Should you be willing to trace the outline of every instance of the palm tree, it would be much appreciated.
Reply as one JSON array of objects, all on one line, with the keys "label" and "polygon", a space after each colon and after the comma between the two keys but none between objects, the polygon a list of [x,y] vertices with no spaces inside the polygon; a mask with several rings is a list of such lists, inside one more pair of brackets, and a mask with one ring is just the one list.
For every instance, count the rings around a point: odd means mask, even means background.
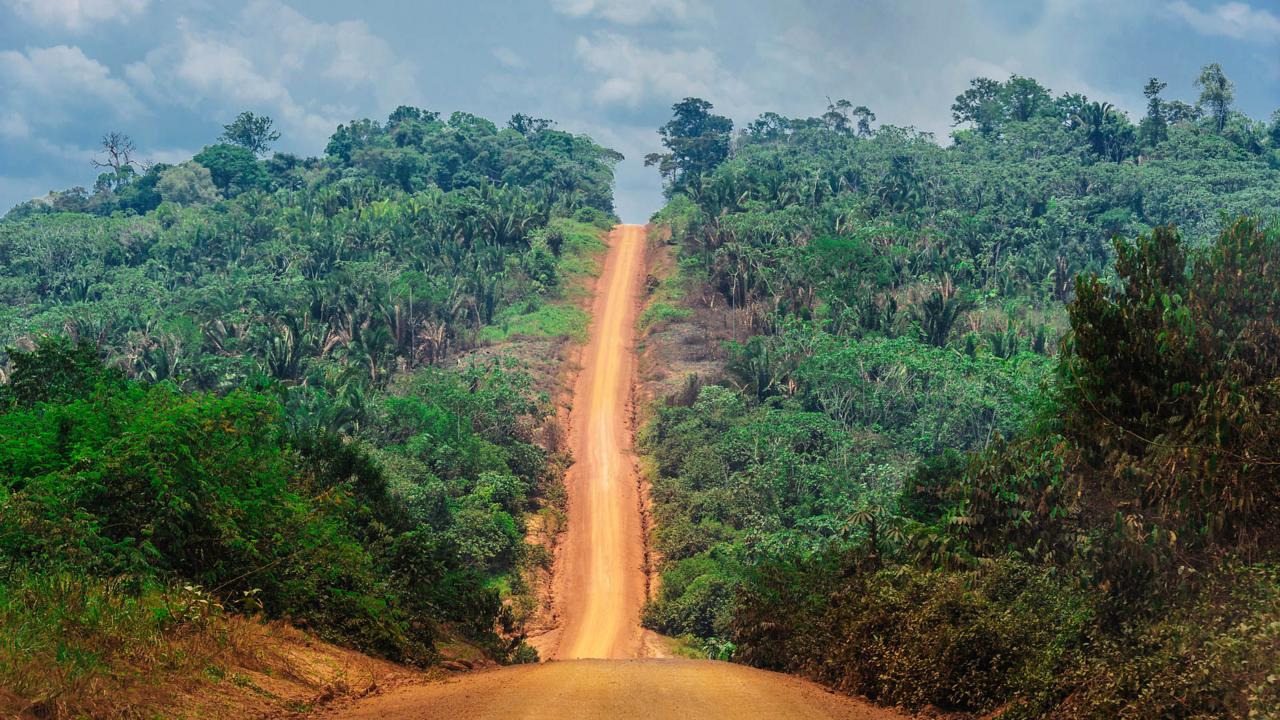
[{"label": "palm tree", "polygon": [[917,303],[911,310],[912,319],[916,322],[922,340],[937,347],[945,347],[952,330],[958,321],[961,315],[973,307],[972,301],[958,296],[949,276],[944,276],[944,282],[925,299]]},{"label": "palm tree", "polygon": [[1071,126],[1082,130],[1093,154],[1106,157],[1112,138],[1112,130],[1108,126],[1108,120],[1115,112],[1114,107],[1111,103],[1094,101],[1084,104],[1071,120]]}]

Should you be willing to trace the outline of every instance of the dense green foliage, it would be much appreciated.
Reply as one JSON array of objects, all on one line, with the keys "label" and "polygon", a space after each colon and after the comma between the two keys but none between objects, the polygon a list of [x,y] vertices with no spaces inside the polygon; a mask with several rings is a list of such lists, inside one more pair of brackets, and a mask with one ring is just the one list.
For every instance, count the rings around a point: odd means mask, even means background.
[{"label": "dense green foliage", "polygon": [[[611,164],[617,156],[583,139],[547,128],[527,136],[462,113],[443,123],[432,113],[402,107],[385,126],[366,120],[338,129],[324,161],[277,156],[265,163],[239,144],[208,146],[184,168],[154,168],[130,185],[100,191],[78,205],[60,197],[15,208],[0,225],[0,340],[8,345],[36,331],[61,332],[102,345],[111,359],[132,376],[174,380],[186,387],[226,388],[258,372],[282,381],[334,388],[348,383],[335,377],[353,369],[376,385],[398,368],[436,363],[475,344],[481,330],[513,303],[541,304],[555,291],[557,264],[567,228],[561,218],[577,214],[590,221],[610,214]],[[177,196],[142,215],[121,204],[126,190],[154,175]],[[206,169],[215,191],[199,189]],[[192,176],[178,180],[175,169]]]},{"label": "dense green foliage", "polygon": [[[497,593],[483,587],[486,576],[511,566],[523,543],[516,526],[533,487],[550,479],[543,451],[512,435],[509,418],[537,419],[539,410],[519,381],[498,368],[472,371],[470,379],[430,372],[412,381],[421,398],[387,398],[369,441],[383,440],[399,462],[378,463],[360,446],[331,437],[292,437],[280,401],[268,394],[237,389],[224,395],[182,392],[167,384],[147,385],[101,367],[93,347],[50,340],[32,354],[16,353],[13,381],[3,388],[0,422],[0,566],[9,574],[24,568],[58,568],[100,577],[127,577],[140,586],[179,580],[201,587],[232,604],[293,620],[333,638],[403,659],[428,660],[440,622],[459,623],[481,640],[491,641],[502,610]],[[508,526],[504,535],[486,537],[484,526]]]},{"label": "dense green foliage", "polygon": [[[612,151],[521,115],[504,130],[479,117],[400,108],[384,124],[363,119],[337,128],[324,158],[261,157],[277,137],[270,119],[246,113],[227,126],[223,137],[181,165],[137,168],[127,136],[104,137],[105,171],[92,194],[76,189],[20,205],[0,222],[0,385],[0,628],[25,640],[0,650],[0,682],[38,703],[96,684],[108,694],[135,681],[130,660],[137,648],[218,629],[207,609],[285,619],[330,639],[402,661],[431,662],[440,638],[472,641],[500,661],[529,661],[518,614],[524,570],[549,559],[525,539],[525,513],[561,502],[560,478],[567,458],[546,452],[534,441],[550,403],[515,359],[465,357],[480,345],[525,336],[556,339],[581,336],[586,321],[568,299],[575,278],[594,271],[592,257],[612,219]],[[82,588],[84,613],[101,613],[101,622],[53,610],[70,588]],[[61,650],[38,639],[50,633],[70,638]]]},{"label": "dense green foliage", "polygon": [[841,100],[820,118],[792,119],[768,113],[740,132],[727,159],[696,177],[684,175],[659,219],[671,226],[681,259],[679,280],[696,319],[723,315],[733,334],[717,386],[696,378],[656,411],[641,440],[653,459],[657,547],[664,561],[660,596],[646,610],[646,623],[665,632],[690,634],[710,654],[813,675],[836,686],[887,702],[1025,717],[1215,717],[1277,712],[1275,632],[1280,619],[1276,578],[1277,334],[1280,235],[1238,215],[1268,216],[1280,206],[1280,150],[1269,127],[1232,111],[1229,82],[1211,65],[1199,81],[1204,94],[1196,106],[1161,98],[1162,82],[1150,81],[1148,115],[1137,126],[1107,104],[1050,92],[1029,78],[978,79],[956,99],[954,144],[943,148],[911,129],[871,126],[871,111]]}]

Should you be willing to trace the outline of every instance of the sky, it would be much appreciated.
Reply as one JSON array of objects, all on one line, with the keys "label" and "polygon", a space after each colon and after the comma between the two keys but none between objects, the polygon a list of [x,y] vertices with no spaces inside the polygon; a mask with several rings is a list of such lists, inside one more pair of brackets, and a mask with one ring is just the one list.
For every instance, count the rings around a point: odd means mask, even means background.
[{"label": "sky", "polygon": [[617,170],[617,209],[624,221],[644,222],[662,203],[660,179],[642,156],[661,149],[656,129],[670,117],[671,105],[688,96],[703,97],[741,126],[765,110],[798,117],[821,114],[830,98],[869,106],[883,123],[920,128],[948,141],[951,103],[974,76],[1030,75],[1057,92],[1070,91],[1111,102],[1137,120],[1145,103],[1140,90],[1151,75],[1168,82],[1166,97],[1195,100],[1193,81],[1202,65],[1218,61],[1236,85],[1237,108],[1261,120],[1280,107],[1280,0],[491,0],[402,2],[331,0],[0,0],[0,211],[50,190],[92,184],[97,172],[89,165],[99,139],[106,131],[120,130],[132,136],[143,159],[179,163],[214,141],[224,125],[243,109],[272,116],[282,136],[275,149],[318,156],[337,124],[362,116],[382,119],[398,105],[473,112],[501,122],[517,111],[554,120],[565,130],[586,134],[627,156]]}]

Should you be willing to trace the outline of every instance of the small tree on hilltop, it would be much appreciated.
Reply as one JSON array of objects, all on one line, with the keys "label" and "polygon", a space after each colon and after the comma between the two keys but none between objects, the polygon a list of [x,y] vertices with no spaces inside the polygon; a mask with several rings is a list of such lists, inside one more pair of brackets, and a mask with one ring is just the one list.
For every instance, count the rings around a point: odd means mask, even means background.
[{"label": "small tree on hilltop", "polygon": [[278,140],[281,136],[279,132],[273,131],[273,120],[268,116],[260,116],[248,111],[239,114],[233,122],[224,126],[224,132],[217,138],[221,142],[238,146],[248,149],[256,156],[264,155],[269,149],[270,144]]}]

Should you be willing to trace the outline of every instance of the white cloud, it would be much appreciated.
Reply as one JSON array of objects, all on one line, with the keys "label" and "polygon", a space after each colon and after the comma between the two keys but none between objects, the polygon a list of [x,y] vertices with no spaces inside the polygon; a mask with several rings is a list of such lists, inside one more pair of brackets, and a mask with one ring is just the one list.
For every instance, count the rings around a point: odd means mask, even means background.
[{"label": "white cloud", "polygon": [[665,50],[638,45],[627,36],[605,32],[591,38],[579,37],[576,44],[576,53],[586,68],[601,77],[594,91],[594,98],[602,104],[621,104],[634,107],[646,100],[655,98],[662,102],[675,102],[687,96],[710,97],[730,107],[738,106],[746,95],[746,87],[722,68],[715,53],[706,47],[699,47],[688,50]]},{"label": "white cloud", "polygon": [[1181,0],[1168,5],[1169,11],[1183,20],[1198,33],[1206,35],[1224,36],[1236,39],[1247,39],[1260,40],[1280,38],[1280,16],[1264,9],[1256,9],[1244,2],[1229,2],[1218,5],[1207,11],[1202,11]]},{"label": "white cloud", "polygon": [[48,27],[56,27],[75,32],[81,32],[103,22],[124,20],[145,10],[150,0],[8,0],[8,4],[21,16],[36,24]]},{"label": "white cloud", "polygon": [[362,115],[387,113],[397,105],[418,102],[415,66],[399,58],[390,45],[361,21],[330,23],[314,22],[291,7],[275,0],[254,0],[233,21],[220,31],[196,26],[184,20],[171,41],[148,53],[143,61],[129,65],[125,74],[138,88],[157,101],[177,102],[190,108],[215,111],[230,117],[243,109],[273,115],[290,145],[311,148],[321,145],[338,124]]},{"label": "white cloud", "polygon": [[667,21],[681,23],[697,19],[705,19],[709,13],[708,9],[698,0],[552,0],[553,7],[560,13],[578,18],[592,16],[615,23],[627,25],[638,25],[658,21]]},{"label": "white cloud", "polygon": [[113,75],[108,67],[84,54],[80,47],[60,45],[47,48],[28,48],[24,51],[8,50],[0,52],[0,95],[13,113],[20,108],[28,118],[35,112],[41,113],[42,122],[58,122],[71,112],[93,107],[100,112],[104,108],[110,109],[115,116],[130,116],[142,107],[128,84]]},{"label": "white cloud", "polygon": [[510,48],[504,46],[493,48],[492,53],[499,63],[510,69],[521,69],[525,67],[527,63],[522,57]]},{"label": "white cloud", "polygon": [[[978,75],[1003,80],[1015,73],[1035,78],[1055,92],[1072,91],[1109,101],[1130,112],[1143,107],[1137,85],[1129,94],[1112,92],[1086,81],[1081,73],[1096,53],[1096,47],[1085,43],[1063,43],[1061,38],[1075,36],[1092,24],[1127,22],[1137,5],[1107,5],[1099,0],[1050,0],[1016,33],[996,22],[978,0],[959,0],[945,5],[929,0],[867,1],[848,21],[836,22],[825,12],[798,10],[790,14],[791,25],[757,42],[751,62],[730,69],[751,78],[747,106],[789,114],[819,115],[828,99],[844,98],[871,107],[881,123],[913,126],[932,133],[944,143],[952,130],[950,104]],[[733,113],[736,122],[748,121],[751,116]]]}]

